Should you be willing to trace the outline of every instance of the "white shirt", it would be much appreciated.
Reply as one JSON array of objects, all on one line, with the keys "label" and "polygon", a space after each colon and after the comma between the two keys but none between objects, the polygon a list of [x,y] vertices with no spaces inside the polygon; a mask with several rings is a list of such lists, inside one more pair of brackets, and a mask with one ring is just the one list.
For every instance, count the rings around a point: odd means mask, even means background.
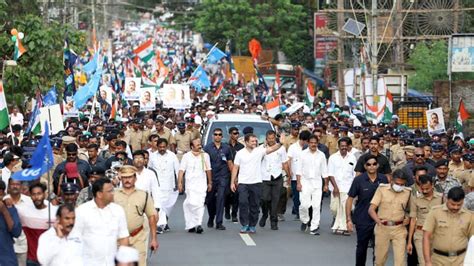
[{"label": "white shirt", "polygon": [[[356,157],[352,154],[347,153],[345,157],[342,156],[339,151],[329,157],[328,166],[328,175],[333,176],[338,187],[340,192],[348,193],[348,192],[355,177],[355,171],[354,171],[357,161]],[[332,183],[329,187],[332,192]]]},{"label": "white shirt", "polygon": [[52,227],[39,237],[37,253],[38,260],[41,265],[56,266],[61,266],[65,265],[72,266],[79,266],[83,265],[82,246],[82,240],[78,235],[74,235],[74,229],[67,237],[59,238],[56,233],[56,229]]},{"label": "white shirt", "polygon": [[160,194],[160,192],[157,178],[154,172],[149,169],[143,168],[142,172],[137,172],[136,175],[137,179],[135,185],[136,188],[147,192],[152,196],[154,203],[154,207],[159,209],[161,205],[159,200]]},{"label": "white shirt", "polygon": [[[14,238],[14,249],[15,253],[26,253],[28,248],[26,236],[23,230],[22,230],[21,234],[18,238]],[[20,198],[18,202],[14,204],[17,208],[20,206],[28,204],[33,205],[33,203],[30,197],[23,194],[20,194]],[[11,194],[7,194],[4,199],[11,198]]]},{"label": "white shirt", "polygon": [[184,154],[181,162],[179,170],[186,172],[185,173],[186,187],[186,191],[193,190],[201,192],[207,190],[207,178],[206,171],[211,170],[210,158],[207,153],[203,152],[196,156],[191,151]]},{"label": "white shirt", "polygon": [[288,150],[287,157],[291,160],[291,164],[292,180],[296,181],[296,167],[298,163],[299,158],[299,154],[303,151],[303,148],[298,141],[290,146]]},{"label": "white shirt", "polygon": [[179,160],[175,154],[167,150],[165,154],[161,155],[158,151],[153,153],[149,150],[150,157],[148,167],[153,169],[157,172],[160,186],[160,190],[165,191],[172,191],[176,186],[176,179],[178,175],[179,167]]},{"label": "white shirt", "polygon": [[5,166],[6,167],[2,168],[1,175],[2,173],[2,181],[5,182],[6,185],[8,185],[8,181],[11,176],[12,173],[10,169]]},{"label": "white shirt", "polygon": [[[300,175],[302,179],[320,179],[328,177],[327,170],[327,163],[326,158],[323,152],[317,150],[313,153],[309,148],[302,151],[299,158],[296,169],[296,175]],[[322,187],[322,182],[315,182],[316,186]]]},{"label": "white shirt", "polygon": [[83,253],[84,265],[115,265],[114,260],[117,249],[117,240],[124,238],[129,237],[124,209],[120,205],[113,203],[108,204],[105,208],[101,209],[96,204],[94,199],[79,206],[76,210],[76,217],[74,230],[83,241]]},{"label": "white shirt", "polygon": [[13,113],[11,114],[10,115],[10,122],[12,126],[17,124],[23,126],[24,121],[24,117],[21,113],[17,113],[16,117]]},{"label": "white shirt", "polygon": [[246,147],[238,151],[234,160],[234,164],[239,166],[238,181],[239,184],[254,184],[262,182],[261,170],[262,160],[266,153],[266,149],[262,146],[260,146],[250,151]]},{"label": "white shirt", "polygon": [[270,181],[272,176],[275,178],[281,175],[283,170],[283,163],[285,163],[288,159],[285,148],[282,145],[278,150],[269,154],[267,154],[263,157],[261,169],[262,171],[262,180],[265,181]]},{"label": "white shirt", "polygon": [[474,264],[474,236],[471,236],[469,240],[467,248],[466,255],[464,259],[464,266],[473,266]]}]

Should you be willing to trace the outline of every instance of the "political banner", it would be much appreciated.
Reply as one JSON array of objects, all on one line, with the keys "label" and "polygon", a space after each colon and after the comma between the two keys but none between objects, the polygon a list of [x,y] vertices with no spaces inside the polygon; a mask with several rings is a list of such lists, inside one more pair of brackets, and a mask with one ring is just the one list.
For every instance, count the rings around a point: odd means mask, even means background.
[{"label": "political banner", "polygon": [[125,89],[123,95],[124,99],[130,101],[135,101],[139,100],[140,96],[141,81],[141,77],[135,78],[127,77],[125,80]]},{"label": "political banner", "polygon": [[164,84],[163,89],[163,107],[168,108],[182,109],[189,108],[191,105],[190,91],[189,84]]},{"label": "political banner", "polygon": [[148,87],[150,88],[142,88],[140,92],[140,111],[152,111],[156,109],[156,98],[155,91],[156,89],[152,87]]},{"label": "political banner", "polygon": [[437,134],[445,133],[446,132],[444,120],[443,112],[442,108],[434,108],[436,109],[431,109],[426,111],[426,117],[428,125],[428,132],[430,135]]},{"label": "political banner", "polygon": [[[60,105],[58,104],[40,108],[40,121],[41,125],[45,125],[46,121],[50,128],[48,129],[51,134],[56,134],[59,132],[64,130],[63,117],[61,113]],[[42,126],[41,128],[42,134],[45,134],[45,130]]]}]

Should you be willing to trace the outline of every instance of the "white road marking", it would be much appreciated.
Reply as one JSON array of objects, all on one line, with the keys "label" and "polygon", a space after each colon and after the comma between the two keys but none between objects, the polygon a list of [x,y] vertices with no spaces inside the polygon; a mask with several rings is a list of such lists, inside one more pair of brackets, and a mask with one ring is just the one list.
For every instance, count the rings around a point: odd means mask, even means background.
[{"label": "white road marking", "polygon": [[240,234],[240,236],[244,242],[247,246],[256,246],[256,244],[250,236],[249,234]]}]

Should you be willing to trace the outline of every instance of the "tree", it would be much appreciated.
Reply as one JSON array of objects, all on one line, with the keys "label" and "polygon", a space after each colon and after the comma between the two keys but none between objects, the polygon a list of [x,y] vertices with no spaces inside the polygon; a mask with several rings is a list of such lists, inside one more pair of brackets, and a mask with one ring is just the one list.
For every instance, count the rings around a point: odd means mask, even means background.
[{"label": "tree", "polygon": [[[415,69],[414,74],[409,76],[409,83],[412,88],[422,91],[431,91],[434,80],[448,80],[447,68],[448,60],[448,50],[447,43],[444,39],[430,43],[428,42],[421,42],[416,45],[416,47],[409,57],[408,62]],[[453,73],[452,77],[453,80],[474,79],[474,73]]]},{"label": "tree", "polygon": [[[21,42],[28,51],[19,58],[15,67],[6,67],[3,79],[8,102],[20,105],[26,97],[34,95],[36,90],[39,89],[44,92],[54,85],[61,91],[64,86],[63,72],[64,73],[62,60],[64,43],[65,38],[69,37],[71,48],[76,51],[81,52],[85,50],[86,39],[84,33],[80,32],[68,25],[61,25],[57,22],[53,22],[46,24],[41,17],[33,14],[17,14],[8,18],[11,22],[8,28],[4,26],[0,34],[0,53],[4,59],[11,59],[13,54],[14,46],[10,33],[11,28],[16,28],[19,32],[23,32],[25,37]],[[0,3],[0,15],[3,11],[8,13],[7,6]]]},{"label": "tree", "polygon": [[198,14],[195,20],[195,30],[203,34],[203,38],[207,42],[213,43],[218,42],[224,44],[229,38],[234,43],[236,52],[248,54],[248,42],[253,38],[258,39],[264,48],[271,49],[275,51],[282,51],[292,64],[297,64],[301,63],[301,52],[306,50],[311,44],[307,19],[303,6],[291,4],[289,0],[252,1],[246,0],[233,1],[231,0],[204,0],[201,5],[197,7]]}]

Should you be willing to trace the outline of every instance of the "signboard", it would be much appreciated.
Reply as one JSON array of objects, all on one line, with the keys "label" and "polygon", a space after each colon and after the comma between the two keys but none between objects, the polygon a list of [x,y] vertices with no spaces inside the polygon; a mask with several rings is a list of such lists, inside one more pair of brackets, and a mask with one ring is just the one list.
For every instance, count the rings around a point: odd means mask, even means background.
[{"label": "signboard", "polygon": [[327,62],[328,54],[337,48],[337,38],[328,27],[329,21],[328,15],[325,13],[314,13],[314,46],[315,68],[315,73],[321,76],[325,67]]},{"label": "signboard", "polygon": [[163,107],[168,108],[182,109],[189,108],[191,105],[190,91],[189,84],[164,84],[163,89],[163,94],[162,98],[163,102]]},{"label": "signboard", "polygon": [[451,72],[474,72],[474,35],[456,35],[452,37],[450,45],[451,65]]},{"label": "signboard", "polygon": [[40,119],[42,134],[44,134],[45,130],[43,124],[44,126],[46,120],[47,121],[50,128],[49,131],[50,134],[56,134],[60,131],[64,131],[63,117],[61,113],[60,105],[59,104],[55,104],[47,107],[44,107],[40,108]]},{"label": "signboard", "polygon": [[445,126],[442,108],[434,108],[436,109],[431,109],[426,111],[426,116],[428,124],[428,132],[430,135],[443,133],[447,130],[445,130]]}]

